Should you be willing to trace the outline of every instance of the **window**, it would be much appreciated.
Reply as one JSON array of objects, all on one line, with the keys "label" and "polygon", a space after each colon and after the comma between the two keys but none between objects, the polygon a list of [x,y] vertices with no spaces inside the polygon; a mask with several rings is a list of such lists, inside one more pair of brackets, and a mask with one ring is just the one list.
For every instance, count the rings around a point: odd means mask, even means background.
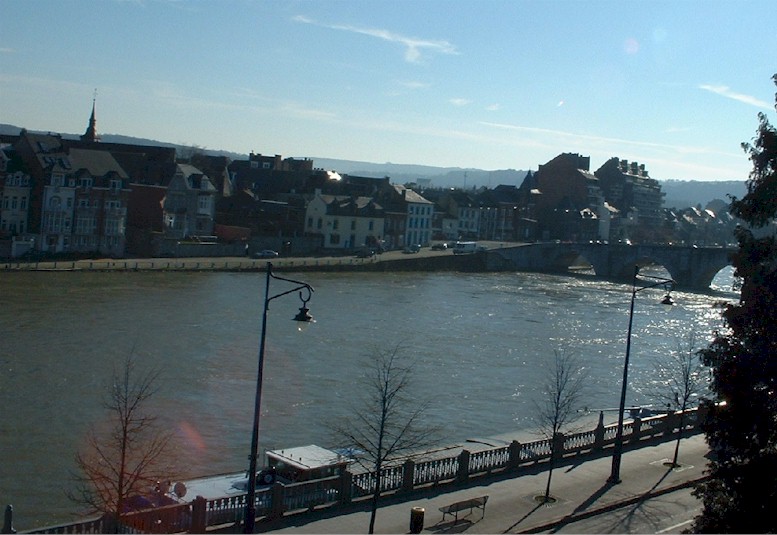
[{"label": "window", "polygon": [[310,228],[314,227],[313,226],[313,218],[311,217],[308,218],[307,226]]},{"label": "window", "polygon": [[20,208],[21,210],[25,210],[27,207],[27,198],[25,197],[21,197],[20,200]]},{"label": "window", "polygon": [[320,217],[317,222],[317,229],[322,229],[322,220]]},{"label": "window", "polygon": [[333,229],[336,230],[338,229],[339,225],[339,220],[335,219],[333,221]]},{"label": "window", "polygon": [[374,221],[370,220],[368,224],[368,228],[370,231],[374,230]]},{"label": "window", "polygon": [[355,219],[351,221],[351,230],[355,230],[356,228],[356,221]]}]

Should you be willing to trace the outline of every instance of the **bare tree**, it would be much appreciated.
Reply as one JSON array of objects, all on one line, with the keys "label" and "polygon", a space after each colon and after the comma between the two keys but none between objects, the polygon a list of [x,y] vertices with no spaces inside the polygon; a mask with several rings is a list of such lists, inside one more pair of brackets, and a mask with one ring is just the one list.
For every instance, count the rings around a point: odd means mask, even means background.
[{"label": "bare tree", "polygon": [[104,404],[109,419],[101,429],[92,428],[87,435],[85,445],[77,454],[75,460],[78,471],[75,490],[67,493],[70,499],[86,507],[91,514],[100,513],[117,518],[133,508],[132,500],[136,497],[154,497],[156,483],[170,480],[172,475],[168,462],[167,452],[171,434],[160,429],[157,425],[156,418],[146,412],[147,402],[157,390],[159,371],[137,372],[134,358],[130,355],[119,370],[115,370]]},{"label": "bare tree", "polygon": [[709,379],[695,343],[695,336],[692,331],[688,336],[687,345],[678,344],[677,350],[659,364],[657,372],[660,386],[656,394],[668,407],[680,412],[677,439],[672,464],[673,468],[678,466],[679,449],[685,425],[685,411],[691,407],[693,399],[703,392],[709,383]]},{"label": "bare tree", "polygon": [[436,441],[437,428],[422,419],[430,402],[421,400],[410,393],[413,375],[413,366],[400,356],[401,346],[388,350],[375,350],[363,383],[363,398],[358,405],[353,406],[350,417],[332,426],[336,435],[360,452],[355,461],[372,474],[374,486],[371,503],[369,533],[373,533],[382,483],[383,471],[405,459],[410,455],[430,446]]},{"label": "bare tree", "polygon": [[551,442],[551,453],[549,461],[548,476],[543,501],[547,503],[550,499],[551,480],[557,456],[557,435],[567,429],[582,413],[577,409],[582,395],[586,373],[575,354],[564,350],[555,350],[552,366],[547,368],[547,376],[544,383],[540,400],[535,402],[535,418],[541,434]]}]

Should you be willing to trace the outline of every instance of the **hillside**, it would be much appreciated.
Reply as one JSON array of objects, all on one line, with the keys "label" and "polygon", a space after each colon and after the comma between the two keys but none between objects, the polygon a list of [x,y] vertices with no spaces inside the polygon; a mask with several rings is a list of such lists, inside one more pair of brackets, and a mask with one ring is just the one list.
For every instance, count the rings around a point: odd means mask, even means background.
[{"label": "hillside", "polygon": [[[520,186],[528,171],[515,169],[497,170],[467,169],[455,167],[438,167],[414,164],[376,163],[305,156],[290,156],[297,158],[307,158],[312,159],[316,168],[339,171],[339,173],[378,178],[389,177],[393,183],[402,184],[414,182],[435,188],[447,188],[454,187],[466,189],[484,187],[492,188],[501,185]],[[741,198],[746,192],[745,181],[658,180],[666,194],[664,206],[670,208],[681,208],[701,204],[704,208],[710,201],[719,199],[728,203],[730,194]],[[114,134],[100,134],[103,142],[157,146],[174,147],[184,152],[198,148],[154,140]],[[227,156],[234,160],[247,159],[248,155],[223,150],[201,149],[210,154]],[[0,135],[18,135],[21,128],[12,125],[0,124]],[[78,138],[76,134],[61,134],[66,138]]]}]

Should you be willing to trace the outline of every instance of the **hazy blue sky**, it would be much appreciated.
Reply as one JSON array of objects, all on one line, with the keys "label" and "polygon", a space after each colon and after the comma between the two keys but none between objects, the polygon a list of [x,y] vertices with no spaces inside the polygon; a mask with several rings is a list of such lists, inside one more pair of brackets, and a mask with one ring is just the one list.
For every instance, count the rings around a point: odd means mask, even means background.
[{"label": "hazy blue sky", "polygon": [[746,179],[751,166],[739,144],[754,137],[759,111],[775,122],[773,75],[777,70],[777,3],[773,0],[574,1],[488,0],[350,0],[260,1],[238,0],[1,0],[0,5],[0,122],[40,130],[83,134],[96,88],[98,131],[241,152],[492,169],[533,169],[564,151],[590,156],[592,171],[613,156],[643,163],[657,179]]}]

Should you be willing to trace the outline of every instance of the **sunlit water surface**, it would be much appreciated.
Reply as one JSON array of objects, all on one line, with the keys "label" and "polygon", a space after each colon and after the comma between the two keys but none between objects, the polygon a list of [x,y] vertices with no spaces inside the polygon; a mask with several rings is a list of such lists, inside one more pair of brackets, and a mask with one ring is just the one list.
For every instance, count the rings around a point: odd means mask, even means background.
[{"label": "sunlit water surface", "polygon": [[[25,273],[0,275],[0,411],[0,505],[14,504],[17,530],[68,521],[79,511],[64,495],[72,483],[73,459],[88,429],[106,417],[101,405],[113,368],[134,353],[144,368],[159,367],[162,380],[152,408],[165,426],[173,430],[182,477],[244,470],[247,464],[255,388],[264,274],[160,273]],[[268,323],[260,442],[263,449],[311,444],[337,445],[329,426],[360,400],[364,361],[377,351],[397,347],[415,363],[413,392],[432,402],[428,421],[445,426],[446,440],[452,442],[534,428],[533,404],[554,351],[565,350],[577,354],[588,374],[584,405],[593,410],[617,407],[627,332],[630,286],[591,279],[524,273],[472,274],[449,273],[313,274],[299,275],[316,288],[309,307],[317,322],[301,334],[290,320],[300,305],[295,293],[272,301]],[[667,355],[687,346],[691,332],[701,348],[722,325],[715,301],[733,301],[731,269],[719,273],[709,294],[673,292],[677,305],[668,313],[658,304],[663,295],[658,288],[637,293],[627,404],[656,404],[656,370],[665,365]],[[272,294],[289,288],[281,282],[273,281]]]}]

